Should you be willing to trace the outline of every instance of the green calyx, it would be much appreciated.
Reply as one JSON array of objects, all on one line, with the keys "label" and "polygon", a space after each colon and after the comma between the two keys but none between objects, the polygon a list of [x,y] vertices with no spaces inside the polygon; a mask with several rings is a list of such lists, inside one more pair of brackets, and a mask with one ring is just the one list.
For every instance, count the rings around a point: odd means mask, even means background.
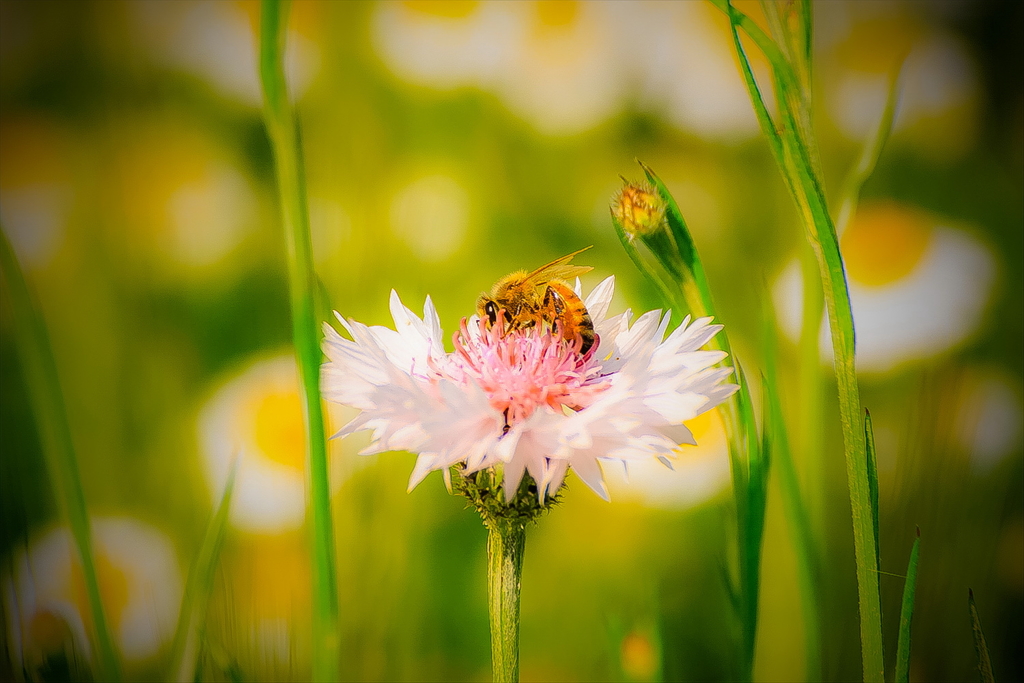
[{"label": "green calyx", "polygon": [[464,466],[458,465],[452,469],[451,477],[452,491],[466,498],[479,513],[487,526],[510,523],[523,525],[536,520],[560,502],[561,490],[552,495],[548,495],[543,503],[539,500],[537,484],[529,474],[524,474],[517,491],[510,501],[506,502],[501,472],[493,467],[464,475]]}]

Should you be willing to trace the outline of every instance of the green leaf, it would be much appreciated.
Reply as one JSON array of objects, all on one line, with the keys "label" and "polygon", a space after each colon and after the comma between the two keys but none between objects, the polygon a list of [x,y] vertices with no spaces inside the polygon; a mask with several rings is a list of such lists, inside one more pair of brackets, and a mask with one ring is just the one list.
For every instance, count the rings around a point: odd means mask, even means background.
[{"label": "green leaf", "polygon": [[973,589],[969,589],[969,609],[976,653],[978,661],[978,667],[980,679],[982,683],[994,683],[994,678],[989,653],[982,629],[974,597]]},{"label": "green leaf", "polygon": [[191,567],[184,592],[172,646],[170,679],[184,683],[198,679],[199,652],[202,644],[208,607],[220,554],[227,529],[233,490],[238,464],[237,455],[231,468],[217,508],[207,526],[199,552]]},{"label": "green leaf", "polygon": [[[865,408],[864,426],[866,447],[868,480],[874,535],[875,552],[877,560],[879,551],[879,498],[876,454],[871,416],[869,411]],[[880,562],[876,565],[876,570],[880,571]]]},{"label": "green leaf", "polygon": [[911,625],[913,613],[916,587],[920,539],[920,529],[917,529],[917,534],[911,551],[904,588],[901,609],[895,672],[895,683],[909,683],[910,646],[911,642]]},{"label": "green leaf", "polygon": [[[800,215],[816,258],[831,332],[854,533],[854,546],[858,585],[863,673],[866,681],[882,683],[884,676],[879,589],[865,437],[863,430],[854,352],[854,327],[848,287],[837,235],[828,210],[809,123],[809,106],[792,66],[778,46],[748,17],[733,8],[729,0],[710,0],[729,16],[736,49],[754,107]],[[739,38],[737,28],[741,28],[765,55],[771,67],[781,127],[776,127],[767,111]],[[804,28],[809,41],[811,27]]]},{"label": "green leaf", "polygon": [[316,315],[316,276],[314,272],[302,151],[298,125],[288,96],[283,63],[288,13],[277,0],[263,0],[261,14],[260,51],[260,73],[264,96],[264,120],[273,151],[287,258],[293,337],[302,389],[307,442],[308,488],[308,516],[312,538],[312,594],[313,680],[337,680],[339,661],[338,597],[324,418],[319,386],[319,375],[321,359],[319,321]]},{"label": "green leaf", "polygon": [[625,251],[637,269],[646,276],[651,283],[658,289],[664,300],[668,304],[684,311],[689,308],[683,300],[679,290],[669,285],[662,270],[657,267],[644,257],[638,249],[635,242],[626,232],[621,224],[612,216],[613,226]]},{"label": "green leaf", "polygon": [[4,274],[15,318],[15,340],[48,473],[59,506],[68,523],[82,566],[94,637],[94,656],[98,666],[98,679],[113,681],[121,680],[121,669],[102,603],[93,552],[91,523],[79,472],[78,462],[55,361],[46,325],[33,299],[21,268],[4,229],[0,225],[0,267]]}]

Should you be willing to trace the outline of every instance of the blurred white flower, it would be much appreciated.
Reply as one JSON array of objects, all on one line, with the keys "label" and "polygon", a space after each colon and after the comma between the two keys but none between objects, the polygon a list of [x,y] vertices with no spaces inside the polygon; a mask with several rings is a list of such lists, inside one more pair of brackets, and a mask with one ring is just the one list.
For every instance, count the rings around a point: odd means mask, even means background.
[{"label": "blurred white flower", "polygon": [[[674,3],[654,2],[636,6],[631,2],[632,21],[642,23],[634,44],[643,61],[640,71],[643,102],[656,111],[663,110],[668,120],[680,128],[706,138],[733,141],[748,139],[758,134],[759,129],[735,55],[729,23],[724,14],[706,2],[686,2]],[[759,77],[767,70],[765,61],[758,50],[749,50],[748,58]],[[765,88],[763,94],[769,98],[771,93]]]},{"label": "blurred white flower", "polygon": [[452,255],[460,247],[468,228],[470,217],[470,200],[467,191],[454,179],[446,175],[427,175],[416,180],[399,190],[392,202],[390,215],[393,231],[422,259],[428,261],[441,261]]},{"label": "blurred white flower", "polygon": [[[994,286],[996,265],[992,251],[970,234],[922,211],[893,203],[864,204],[840,239],[850,293],[855,327],[858,370],[867,373],[885,373],[908,361],[930,358],[953,349],[968,340],[979,329]],[[783,328],[794,341],[800,334],[802,303],[802,281],[799,266],[794,259],[782,272],[773,291]],[[823,320],[821,332],[822,358],[831,362],[832,352],[828,324]]]},{"label": "blurred white flower", "polygon": [[624,63],[614,48],[616,23],[612,19],[622,8],[614,3],[589,3],[572,0],[553,0],[542,2],[489,3],[465,2],[421,2],[379,3],[374,20],[374,39],[381,56],[396,74],[412,82],[442,89],[470,86],[493,90],[501,95],[508,106],[544,134],[574,134],[602,122],[618,110],[625,92]]},{"label": "blurred white flower", "polygon": [[[301,527],[305,517],[305,474],[306,438],[297,367],[291,354],[254,363],[219,387],[201,411],[198,423],[202,459],[212,500],[219,501],[235,457],[239,458],[231,509],[231,521],[234,526],[248,532],[279,533]],[[336,488],[341,482],[337,457],[332,457],[332,487]]]},{"label": "blurred white flower", "polygon": [[521,32],[521,14],[514,6],[520,3],[488,3],[471,0],[435,1],[382,2],[377,5],[373,20],[373,37],[376,47],[387,64],[397,75],[413,83],[443,89],[471,86],[485,87],[493,82]]},{"label": "blurred white flower", "polygon": [[49,264],[64,239],[65,225],[71,210],[74,193],[64,140],[60,132],[47,122],[37,119],[4,118],[0,124],[0,156],[3,160],[0,170],[0,220],[16,254],[25,268],[41,268]]},{"label": "blurred white flower", "polygon": [[[138,661],[154,656],[173,636],[181,598],[182,584],[177,556],[171,541],[161,532],[133,518],[113,517],[93,519],[93,549],[100,592],[109,626],[119,652],[128,661]],[[16,553],[13,564],[13,574],[4,577],[4,603],[10,652],[21,665],[31,666],[39,658],[69,648],[87,659],[91,656],[92,621],[78,552],[67,527],[58,527],[31,541],[27,549]],[[66,635],[71,637],[72,643],[65,642]]]},{"label": "blurred white flower", "polygon": [[[206,80],[225,94],[251,106],[262,106],[262,94],[258,72],[258,35],[260,4],[257,0],[221,0],[214,2],[207,0],[135,0],[129,4],[139,29],[146,49],[167,66],[188,71]],[[311,37],[313,20],[307,15],[318,3],[300,2],[293,3],[285,57],[290,89],[299,97],[305,92],[319,68],[319,48]]]},{"label": "blurred white flower", "polygon": [[529,122],[542,133],[552,135],[574,134],[591,128],[608,119],[620,110],[628,93],[628,78],[630,64],[615,47],[625,7],[614,3],[557,0],[528,3],[512,3],[521,10],[518,37],[502,66],[496,85],[511,110]]},{"label": "blurred white flower", "polygon": [[891,78],[903,59],[899,106],[894,126],[896,140],[905,140],[923,153],[933,156],[954,156],[968,149],[975,139],[981,89],[976,66],[961,40],[916,13],[928,5],[908,3],[848,3],[824,3],[817,20],[826,25],[827,46],[819,62],[825,88],[825,105],[842,134],[853,140],[863,140],[876,123],[883,109]]},{"label": "blurred white flower", "polygon": [[733,369],[713,366],[725,358],[725,352],[699,350],[722,328],[706,318],[682,324],[665,339],[670,316],[652,310],[629,326],[630,312],[606,318],[615,280],[608,277],[585,300],[599,339],[589,351],[581,354],[579,340],[565,340],[558,330],[532,328],[505,332],[499,324],[488,330],[475,315],[461,324],[452,354],[444,351],[438,316],[428,296],[422,320],[404,306],[392,291],[391,310],[396,328],[371,327],[337,316],[353,340],[347,340],[325,323],[324,350],[329,359],[321,371],[324,398],[362,411],[338,433],[342,436],[363,430],[373,430],[372,441],[363,454],[407,449],[420,455],[410,481],[411,489],[432,470],[445,470],[460,462],[468,473],[501,464],[506,498],[514,495],[526,471],[536,481],[540,499],[558,490],[570,466],[589,487],[607,499],[600,461],[661,460],[666,464],[679,457],[678,443],[694,443],[693,433],[683,424],[724,401],[737,387],[724,382]]},{"label": "blurred white flower", "polygon": [[630,98],[638,98],[647,107],[666,111],[670,122],[703,136],[734,138],[757,134],[757,125],[732,54],[731,36],[724,15],[699,3],[619,2],[583,2],[579,0],[553,0],[494,3],[466,1],[413,1],[379,3],[373,18],[373,42],[382,59],[397,76],[416,84],[445,90],[473,86],[499,94],[508,108],[547,135],[570,135],[593,128],[617,114]]},{"label": "blurred white flower", "polygon": [[1022,401],[1020,383],[1011,381],[1009,377],[992,371],[977,371],[968,374],[959,392],[957,412],[954,424],[954,435],[961,447],[970,455],[972,466],[982,474],[989,472],[999,465],[1004,459],[1020,450],[1022,443],[1024,405]]}]

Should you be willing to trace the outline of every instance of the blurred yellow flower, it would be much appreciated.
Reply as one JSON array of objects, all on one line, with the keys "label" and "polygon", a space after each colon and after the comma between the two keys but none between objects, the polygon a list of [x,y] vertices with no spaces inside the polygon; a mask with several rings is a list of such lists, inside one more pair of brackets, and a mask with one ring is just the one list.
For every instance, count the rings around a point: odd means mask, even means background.
[{"label": "blurred yellow flower", "polygon": [[[123,658],[129,662],[143,660],[156,654],[173,637],[182,591],[181,573],[173,544],[162,532],[128,516],[93,519],[93,548],[101,594],[109,627]],[[7,619],[8,645],[18,664],[30,670],[61,650],[87,658],[91,657],[91,615],[77,550],[66,527],[57,527],[33,539],[28,548],[17,553],[13,562],[13,574],[5,576],[3,600]]]},{"label": "blurred yellow flower", "polygon": [[[298,531],[273,536],[250,537],[232,545],[223,555],[221,570],[225,578],[223,594],[214,597],[215,602],[222,600],[226,618],[222,624],[212,623],[211,630],[224,630],[216,639],[224,643],[230,652],[238,653],[247,675],[263,680],[283,680],[295,677],[309,661],[309,637],[301,626],[310,620],[311,598],[309,578],[311,570],[306,535]],[[222,610],[214,608],[214,615]]]},{"label": "blurred yellow flower", "polygon": [[[991,250],[968,232],[952,226],[950,222],[909,206],[888,202],[876,202],[862,205],[839,241],[845,262],[856,333],[858,370],[869,373],[885,373],[908,361],[933,357],[960,346],[979,330],[995,284],[996,262]],[[802,303],[802,282],[798,264],[793,259],[775,282],[775,299],[782,326],[793,340],[799,337]],[[831,362],[831,343],[827,324],[823,320],[821,334],[822,358]]]},{"label": "blurred yellow flower", "polygon": [[[278,533],[299,528],[305,517],[305,428],[295,358],[291,354],[255,362],[220,386],[204,406],[199,416],[199,432],[202,461],[213,500],[217,502],[222,494],[234,457],[240,458],[231,508],[231,522],[238,528],[249,532]],[[336,488],[341,482],[339,457],[332,457],[332,485]],[[328,447],[336,451],[341,444],[333,440]]]},{"label": "blurred yellow flower", "polygon": [[0,166],[0,219],[15,251],[25,267],[41,268],[49,263],[63,241],[68,217],[72,207],[74,193],[66,141],[61,131],[52,124],[39,117],[0,117],[0,157],[4,161]]},{"label": "blurred yellow flower", "polygon": [[634,630],[625,636],[622,642],[620,654],[621,668],[630,681],[646,681],[653,680],[658,670],[658,663],[657,659],[660,654],[648,633],[640,630]]}]

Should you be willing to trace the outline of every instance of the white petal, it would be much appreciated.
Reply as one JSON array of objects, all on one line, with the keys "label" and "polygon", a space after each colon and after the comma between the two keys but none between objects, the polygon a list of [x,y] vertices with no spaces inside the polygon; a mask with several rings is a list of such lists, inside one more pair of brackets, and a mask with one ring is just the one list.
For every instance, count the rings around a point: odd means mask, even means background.
[{"label": "white petal", "polygon": [[572,469],[582,481],[602,498],[607,501],[610,500],[609,495],[605,486],[602,471],[599,463],[596,458],[586,457],[572,458],[571,465]]},{"label": "white petal", "polygon": [[609,276],[593,289],[586,299],[585,304],[588,312],[595,326],[604,320],[614,292],[614,288],[615,280],[614,276]]}]

